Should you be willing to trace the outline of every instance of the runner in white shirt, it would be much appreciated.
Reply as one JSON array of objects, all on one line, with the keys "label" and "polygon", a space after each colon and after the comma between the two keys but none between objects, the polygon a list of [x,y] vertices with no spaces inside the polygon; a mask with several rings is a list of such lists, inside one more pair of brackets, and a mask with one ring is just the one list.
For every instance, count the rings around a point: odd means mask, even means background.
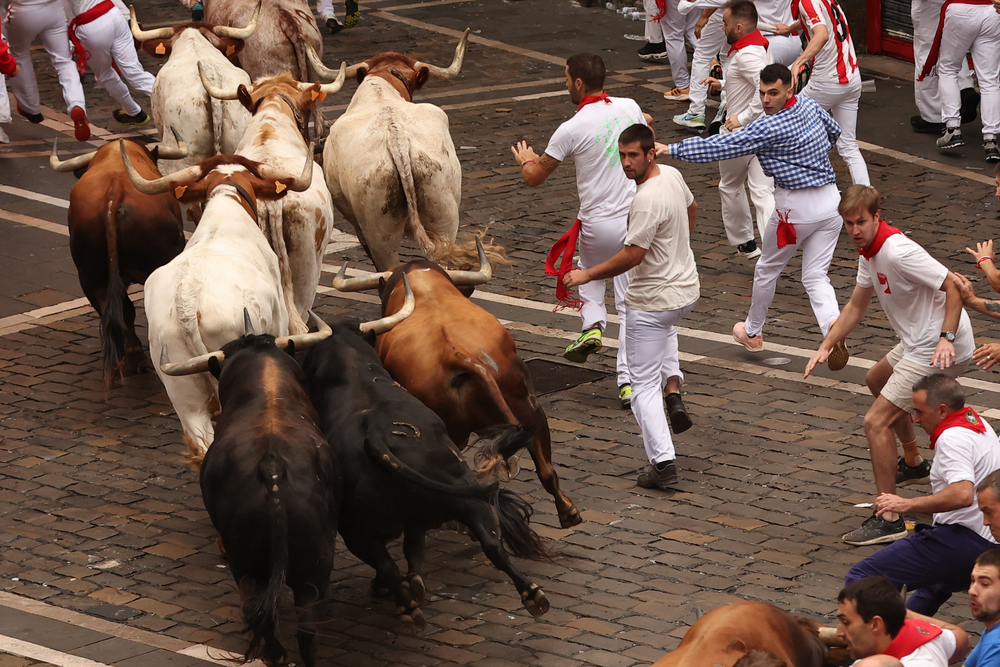
[{"label": "runner in white shirt", "polygon": [[779,34],[804,28],[809,38],[806,48],[790,68],[796,80],[807,62],[813,60],[813,68],[808,83],[801,92],[817,101],[841,125],[842,133],[837,142],[838,153],[847,164],[854,184],[871,185],[866,164],[857,143],[857,115],[862,83],[856,54],[845,15],[836,0],[794,0],[792,12],[796,22],[789,26],[779,25]]},{"label": "runner in white shirt", "polygon": [[[566,79],[571,101],[578,106],[576,114],[557,128],[541,157],[523,141],[511,148],[526,184],[533,188],[543,183],[562,161],[572,156],[575,163],[580,204],[577,221],[549,253],[546,271],[549,275],[557,275],[557,297],[564,306],[580,307],[583,328],[580,337],[566,348],[564,355],[568,360],[580,363],[602,348],[601,337],[607,323],[604,280],[597,280],[580,288],[578,301],[567,293],[561,279],[570,269],[578,235],[581,268],[593,267],[611,257],[623,247],[627,225],[628,210],[636,187],[622,172],[617,146],[618,134],[632,124],[647,124],[649,118],[632,99],[608,97],[603,91],[605,68],[601,57],[583,52],[567,60]],[[625,345],[619,345],[617,361],[619,395],[623,408],[628,408],[632,391],[626,359]],[[628,285],[628,275],[615,276],[613,286],[620,329],[619,340],[625,339],[625,291]],[[561,254],[563,259],[559,267],[554,266]]]},{"label": "runner in white shirt", "polygon": [[[867,372],[866,383],[876,398],[865,417],[865,429],[878,494],[895,494],[897,482],[907,481],[908,471],[927,465],[920,456],[909,413],[913,408],[911,388],[917,381],[939,369],[948,376],[957,377],[968,367],[974,348],[973,332],[968,316],[962,307],[962,295],[946,268],[915,243],[881,219],[881,198],[874,188],[854,184],[844,193],[839,209],[849,236],[861,253],[856,286],[851,299],[806,367],[805,376],[826,360],[834,346],[845,339],[861,320],[873,296],[877,294],[887,317],[901,342]],[[846,543],[858,546],[891,542],[905,537],[907,533],[903,520],[894,510],[867,519],[861,527],[842,536]],[[896,436],[904,447],[904,458],[897,459]]]},{"label": "runner in white shirt", "polygon": [[[641,430],[649,467],[638,476],[639,487],[666,489],[677,481],[676,456],[670,432],[681,433],[692,425],[681,398],[683,375],[680,369],[676,325],[692,310],[700,295],[700,283],[689,237],[694,227],[697,205],[680,172],[673,168],[656,164],[653,131],[637,123],[623,131],[619,139],[621,162],[625,174],[639,185],[628,215],[628,232],[624,247],[610,259],[589,269],[569,272],[563,279],[567,287],[586,285],[590,281],[630,272],[631,279],[626,296],[627,320],[625,339],[630,374],[633,386],[632,409]],[[662,396],[666,391],[666,413]]]},{"label": "runner in white shirt", "polygon": [[[767,41],[757,28],[758,17],[754,3],[749,0],[731,0],[724,12],[724,28],[729,48],[724,67],[725,80],[705,79],[709,86],[721,86],[726,96],[728,117],[720,133],[736,132],[762,115],[763,107],[759,92],[761,70],[772,62]],[[749,259],[760,256],[761,252],[754,239],[753,221],[744,185],[749,187],[757,216],[757,224],[762,242],[766,225],[775,209],[773,179],[765,174],[756,156],[749,155],[719,162],[720,178],[719,186],[723,222],[730,245],[736,246],[739,253]]]}]

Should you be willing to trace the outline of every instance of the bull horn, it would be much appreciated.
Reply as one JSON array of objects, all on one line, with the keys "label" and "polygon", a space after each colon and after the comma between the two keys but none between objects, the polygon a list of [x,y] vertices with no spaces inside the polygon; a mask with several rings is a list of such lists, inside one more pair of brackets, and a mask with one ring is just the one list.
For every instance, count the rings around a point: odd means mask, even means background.
[{"label": "bull horn", "polygon": [[244,336],[255,335],[255,331],[247,308],[245,306],[243,310],[244,322]]},{"label": "bull horn", "polygon": [[477,271],[447,271],[448,275],[457,286],[472,286],[484,284],[490,280],[492,276],[492,266],[487,258],[480,238],[477,236],[475,240],[481,268]]},{"label": "bull horn", "polygon": [[405,298],[403,306],[399,311],[392,315],[370,322],[362,323],[359,327],[362,332],[371,332],[380,335],[389,331],[412,314],[415,308],[415,301],[413,293],[407,277],[404,273],[403,280],[405,291]]},{"label": "bull horn", "polygon": [[214,357],[221,363],[225,357],[224,352],[218,351],[201,355],[180,363],[169,363],[165,345],[161,350],[160,371],[166,375],[175,377],[189,375],[208,371],[209,359]]},{"label": "bull horn", "polygon": [[834,628],[820,626],[818,630],[820,641],[828,647],[847,647],[847,641],[836,634],[836,629]]},{"label": "bull horn", "polygon": [[445,80],[454,78],[461,70],[464,59],[471,28],[467,28],[459,42],[455,52],[452,64],[447,68],[445,68],[417,61],[413,65],[414,71],[425,66],[428,70],[429,76],[439,79]]},{"label": "bull horn", "polygon": [[346,79],[346,62],[342,62],[339,70],[334,81],[326,84],[321,84],[320,91],[328,95],[330,95],[340,91]]},{"label": "bull horn", "polygon": [[371,274],[363,277],[351,278],[346,278],[347,265],[346,261],[334,279],[332,284],[335,289],[342,292],[350,292],[363,291],[378,288],[381,280],[388,280],[393,272],[389,271]]},{"label": "bull horn", "polygon": [[179,139],[174,128],[169,129],[174,140],[175,146],[167,146],[161,141],[149,147],[151,154],[155,148],[154,160],[165,159],[182,159],[187,157],[189,150],[185,142]]},{"label": "bull horn", "polygon": [[243,28],[237,28],[226,26],[214,26],[212,29],[217,36],[227,38],[244,40],[253,35],[256,29],[259,15],[261,10],[262,0],[257,5],[249,23]]},{"label": "bull horn", "polygon": [[171,38],[174,33],[174,27],[167,27],[154,30],[142,30],[139,26],[134,8],[134,6],[130,5],[130,25],[133,36],[137,41],[142,42],[159,39],[161,40]]},{"label": "bull horn", "polygon": [[281,170],[273,168],[263,164],[259,168],[260,176],[266,179],[282,180],[283,179],[292,179],[292,183],[288,185],[288,189],[295,192],[302,192],[308,189],[312,185],[313,158],[314,142],[310,142],[306,155],[305,163],[302,171],[300,175],[296,177],[290,175]]},{"label": "bull horn", "polygon": [[370,67],[366,61],[361,61],[363,62],[347,67],[345,74],[346,77],[351,78],[355,78],[359,71],[364,72],[366,75]]},{"label": "bull horn", "polygon": [[287,348],[288,344],[293,342],[295,350],[303,350],[308,349],[330,336],[333,333],[331,327],[320,317],[310,310],[309,313],[309,322],[317,327],[317,331],[313,332],[277,338],[274,343],[278,348],[283,349]]},{"label": "bull horn", "polygon": [[155,195],[167,192],[173,183],[185,181],[195,181],[201,178],[202,172],[201,165],[195,165],[169,175],[154,179],[146,179],[139,174],[133,165],[125,147],[125,140],[120,138],[119,142],[121,154],[126,172],[132,184],[139,192],[150,195]]},{"label": "bull horn", "polygon": [[310,65],[317,74],[319,78],[327,81],[335,79],[340,76],[340,71],[326,67],[311,45],[307,44],[305,46],[307,58]]},{"label": "bull horn", "polygon": [[207,79],[203,66],[203,64],[200,60],[197,65],[198,71],[204,88],[211,97],[221,100],[234,100],[238,99],[238,88],[228,89],[224,89],[216,86]]},{"label": "bull horn", "polygon": [[87,153],[76,156],[65,161],[60,161],[57,156],[58,146],[58,138],[54,138],[52,151],[49,160],[49,165],[54,171],[62,173],[76,171],[74,170],[88,166],[93,157],[96,155],[97,151]]}]

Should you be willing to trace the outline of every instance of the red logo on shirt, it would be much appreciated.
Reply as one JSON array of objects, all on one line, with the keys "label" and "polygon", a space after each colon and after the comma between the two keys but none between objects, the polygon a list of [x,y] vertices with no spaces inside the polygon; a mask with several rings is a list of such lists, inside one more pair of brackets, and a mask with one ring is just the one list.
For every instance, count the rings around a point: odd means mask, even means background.
[{"label": "red logo on shirt", "polygon": [[891,294],[891,291],[888,282],[887,276],[880,272],[876,274],[880,285],[884,285],[885,287],[884,293]]}]

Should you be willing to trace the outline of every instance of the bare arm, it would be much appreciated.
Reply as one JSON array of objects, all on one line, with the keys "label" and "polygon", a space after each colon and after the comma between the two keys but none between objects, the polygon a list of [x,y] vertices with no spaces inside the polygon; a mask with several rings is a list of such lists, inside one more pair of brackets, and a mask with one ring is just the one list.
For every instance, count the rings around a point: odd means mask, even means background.
[{"label": "bare arm", "polygon": [[920,620],[950,631],[956,636],[956,649],[949,660],[949,664],[954,664],[965,659],[972,650],[971,644],[965,631],[956,625],[950,624],[941,620],[923,615],[908,609],[906,613],[906,618]]},{"label": "bare arm", "polygon": [[544,153],[540,158],[526,142],[522,141],[510,148],[521,169],[522,177],[529,187],[536,187],[542,184],[561,162]]},{"label": "bare arm", "polygon": [[983,270],[987,279],[994,291],[1000,292],[1000,270],[997,269],[996,262],[994,261],[993,244],[992,239],[988,241],[977,243],[976,250],[966,247],[966,251],[973,256],[977,263],[977,266]]},{"label": "bare arm", "polygon": [[893,494],[883,493],[878,496],[875,505],[876,515],[881,516],[884,512],[902,513],[907,512],[931,514],[956,510],[971,506],[974,500],[974,486],[972,481],[961,481],[950,484],[939,492],[930,495],[913,498],[904,498]]},{"label": "bare arm", "polygon": [[830,330],[818,350],[809,361],[805,370],[804,377],[807,378],[815,367],[820,364],[825,363],[836,344],[845,339],[848,334],[854,329],[861,320],[874,294],[874,288],[856,286],[851,298]]},{"label": "bare arm", "polygon": [[813,26],[812,31],[812,35],[804,51],[796,60],[790,69],[792,73],[793,81],[798,79],[799,72],[805,64],[810,61],[818,54],[829,38],[829,33],[825,25],[819,24]]},{"label": "bare arm", "polygon": [[986,300],[975,295],[971,282],[962,275],[952,272],[950,275],[951,281],[958,290],[963,303],[967,306],[980,313],[996,319],[1000,319],[1000,301],[994,301]]},{"label": "bare arm", "polygon": [[[961,289],[952,277],[950,272],[939,289],[946,293],[945,314],[942,326],[942,332],[957,332],[963,303],[963,297]],[[953,343],[942,337],[937,345],[930,365],[943,369],[948,368],[955,363],[955,349]]]},{"label": "bare arm", "polygon": [[608,260],[596,266],[585,270],[579,269],[572,271],[565,275],[563,281],[566,287],[569,288],[587,283],[594,280],[598,280],[619,275],[628,271],[641,263],[649,250],[637,246],[625,245],[622,249]]}]

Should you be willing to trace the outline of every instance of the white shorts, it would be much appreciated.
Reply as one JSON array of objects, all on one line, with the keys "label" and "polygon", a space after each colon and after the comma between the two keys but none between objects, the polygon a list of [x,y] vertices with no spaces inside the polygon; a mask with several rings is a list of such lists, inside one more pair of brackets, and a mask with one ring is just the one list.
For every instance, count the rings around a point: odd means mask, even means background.
[{"label": "white shorts", "polygon": [[950,367],[943,370],[933,366],[920,364],[903,358],[904,350],[902,343],[898,343],[885,357],[892,368],[892,374],[879,394],[897,407],[909,413],[913,412],[912,388],[914,384],[924,377],[937,373],[941,373],[953,378],[960,376],[969,366],[971,359],[967,359],[961,362],[957,362]]}]

